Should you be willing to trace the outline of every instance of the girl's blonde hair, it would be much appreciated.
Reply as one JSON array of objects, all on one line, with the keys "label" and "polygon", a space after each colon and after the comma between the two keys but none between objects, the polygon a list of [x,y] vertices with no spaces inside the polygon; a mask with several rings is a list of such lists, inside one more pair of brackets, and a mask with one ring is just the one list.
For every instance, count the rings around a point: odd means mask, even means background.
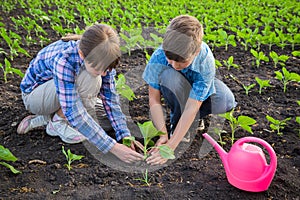
[{"label": "girl's blonde hair", "polygon": [[203,35],[203,28],[198,19],[192,16],[186,15],[180,15],[171,20],[170,24],[168,26],[164,37],[162,46],[168,59],[173,60],[179,62],[184,62],[194,55],[200,48],[202,41]]},{"label": "girl's blonde hair", "polygon": [[107,25],[103,24],[95,24],[87,29],[82,35],[68,35],[61,39],[65,41],[72,40],[80,40],[79,44],[79,48],[82,52],[86,62],[90,64],[92,68],[96,68],[94,69],[99,70],[105,71],[108,67],[109,70],[116,67],[119,63],[120,58],[121,54],[120,47],[120,41],[117,32],[111,27]]}]

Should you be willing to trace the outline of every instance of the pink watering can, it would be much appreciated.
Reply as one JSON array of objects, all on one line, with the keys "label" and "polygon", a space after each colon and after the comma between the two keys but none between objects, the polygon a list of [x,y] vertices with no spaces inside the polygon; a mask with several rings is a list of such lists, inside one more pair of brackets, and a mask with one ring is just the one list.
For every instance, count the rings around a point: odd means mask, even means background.
[{"label": "pink watering can", "polygon": [[[202,134],[216,150],[219,154],[224,166],[228,182],[232,185],[242,190],[253,192],[259,192],[267,190],[274,176],[276,170],[277,164],[277,158],[275,153],[273,149],[270,144],[263,140],[255,137],[245,137],[240,139],[235,142],[228,153],[210,136],[206,133]],[[265,156],[261,148],[255,145],[247,143],[245,142],[252,142],[257,143],[263,146],[268,152],[270,156],[270,164],[267,163]]]}]

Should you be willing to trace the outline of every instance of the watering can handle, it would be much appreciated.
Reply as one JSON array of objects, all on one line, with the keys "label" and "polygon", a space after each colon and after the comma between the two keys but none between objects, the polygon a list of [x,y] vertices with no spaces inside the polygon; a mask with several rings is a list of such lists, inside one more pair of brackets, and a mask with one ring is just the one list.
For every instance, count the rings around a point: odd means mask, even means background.
[{"label": "watering can handle", "polygon": [[236,140],[237,145],[241,145],[247,142],[254,142],[262,145],[268,152],[270,156],[270,164],[271,168],[272,166],[276,168],[277,162],[277,158],[274,150],[269,143],[268,143],[262,139],[254,137],[246,137],[242,138],[237,141]]}]

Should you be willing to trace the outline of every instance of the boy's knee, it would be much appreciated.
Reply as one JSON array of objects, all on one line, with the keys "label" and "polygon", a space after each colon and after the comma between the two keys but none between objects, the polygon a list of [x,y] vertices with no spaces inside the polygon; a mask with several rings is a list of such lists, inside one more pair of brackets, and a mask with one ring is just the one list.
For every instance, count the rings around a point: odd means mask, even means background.
[{"label": "boy's knee", "polygon": [[190,84],[184,76],[177,71],[172,68],[168,68],[170,69],[165,69],[160,75],[160,85],[164,88],[169,88],[167,89],[173,92],[176,96],[185,96],[187,95],[185,94],[191,90],[191,86]]}]

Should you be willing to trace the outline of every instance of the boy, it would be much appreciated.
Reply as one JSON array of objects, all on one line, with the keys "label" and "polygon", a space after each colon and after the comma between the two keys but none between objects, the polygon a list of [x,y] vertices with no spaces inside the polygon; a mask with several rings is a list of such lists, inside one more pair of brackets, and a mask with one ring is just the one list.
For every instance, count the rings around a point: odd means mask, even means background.
[{"label": "boy", "polygon": [[[212,113],[213,114],[224,113],[234,108],[236,104],[234,96],[228,87],[221,81],[215,77],[215,62],[213,54],[207,44],[202,41],[203,35],[203,28],[199,21],[194,17],[187,15],[182,15],[173,19],[168,26],[164,37],[162,46],[157,49],[152,55],[143,74],[143,78],[149,85],[149,103],[152,119],[157,129],[167,133],[161,105],[161,95],[164,98],[171,110],[170,123],[171,121],[170,140],[167,135],[161,136],[155,146],[166,144],[174,150],[182,140],[196,118],[197,114],[200,114],[200,118]],[[147,163],[152,165],[165,163],[167,160],[161,157],[157,150],[153,150],[150,157],[147,158]]]}]

